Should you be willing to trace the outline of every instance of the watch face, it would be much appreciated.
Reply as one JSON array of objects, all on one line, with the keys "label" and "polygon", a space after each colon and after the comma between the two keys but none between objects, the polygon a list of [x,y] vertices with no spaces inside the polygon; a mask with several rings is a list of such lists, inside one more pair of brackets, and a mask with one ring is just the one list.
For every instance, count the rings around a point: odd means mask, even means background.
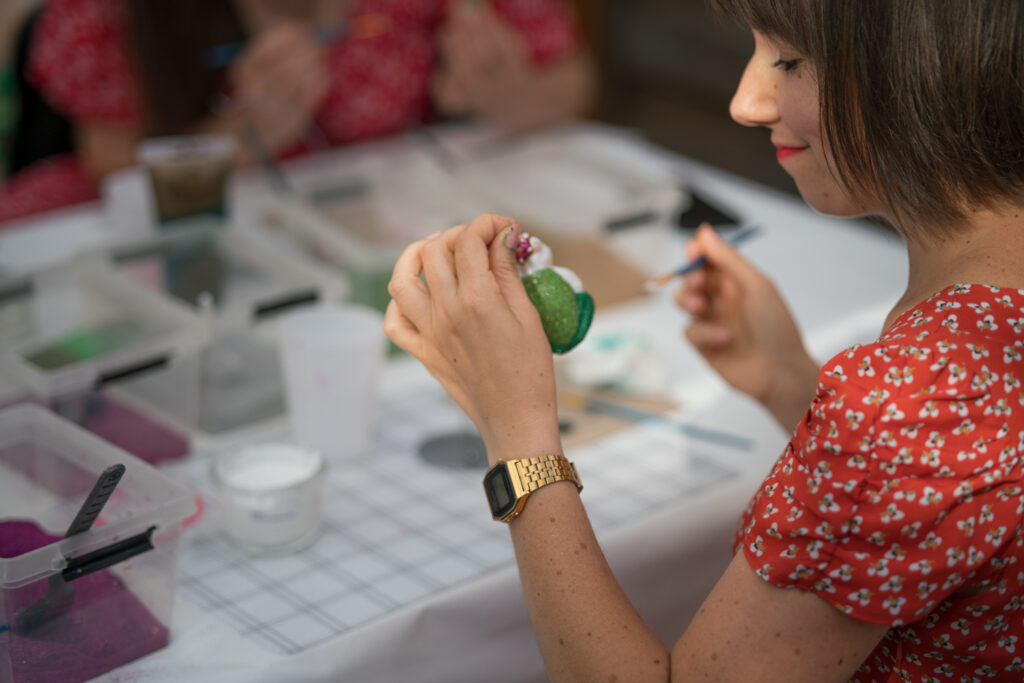
[{"label": "watch face", "polygon": [[505,516],[515,505],[515,497],[506,464],[502,463],[493,468],[485,477],[483,482],[487,497],[492,513],[496,517]]}]

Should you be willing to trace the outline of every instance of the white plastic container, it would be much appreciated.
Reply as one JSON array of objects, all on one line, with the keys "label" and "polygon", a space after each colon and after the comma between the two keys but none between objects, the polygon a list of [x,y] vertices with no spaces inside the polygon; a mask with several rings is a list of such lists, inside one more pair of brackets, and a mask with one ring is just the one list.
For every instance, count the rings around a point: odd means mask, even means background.
[{"label": "white plastic container", "polygon": [[309,545],[319,536],[322,513],[322,491],[325,466],[323,458],[318,452],[287,443],[264,443],[248,445],[222,454],[215,458],[212,468],[212,478],[217,489],[218,506],[224,531],[241,546],[258,554],[282,554],[296,551]]},{"label": "white plastic container", "polygon": [[[168,643],[178,558],[178,543],[182,520],[194,511],[194,497],[189,490],[138,459],[38,406],[18,406],[0,411],[0,669],[0,680],[17,683],[31,681],[79,681],[89,679],[158,649]],[[124,464],[125,473],[90,530],[67,538],[62,538],[101,472],[113,464]],[[74,597],[65,612],[56,612],[39,633],[15,633],[18,616],[48,593],[58,574],[73,588]]]}]

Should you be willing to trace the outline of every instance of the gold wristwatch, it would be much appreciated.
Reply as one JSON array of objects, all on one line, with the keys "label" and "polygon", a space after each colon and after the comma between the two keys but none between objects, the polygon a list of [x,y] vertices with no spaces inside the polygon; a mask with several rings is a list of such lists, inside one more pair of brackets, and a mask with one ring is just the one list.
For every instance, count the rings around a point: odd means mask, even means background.
[{"label": "gold wristwatch", "polygon": [[488,471],[483,480],[483,484],[491,510],[493,518],[498,521],[509,522],[517,517],[522,511],[530,494],[543,486],[560,481],[572,481],[580,492],[582,487],[576,467],[562,455],[545,455],[536,457],[508,460],[500,460]]}]

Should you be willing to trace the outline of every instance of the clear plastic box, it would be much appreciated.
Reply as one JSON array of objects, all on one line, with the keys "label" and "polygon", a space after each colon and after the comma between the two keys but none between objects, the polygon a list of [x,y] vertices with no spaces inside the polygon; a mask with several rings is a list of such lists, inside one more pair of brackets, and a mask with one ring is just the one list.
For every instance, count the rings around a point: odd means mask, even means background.
[{"label": "clear plastic box", "polygon": [[[26,405],[0,410],[0,680],[21,683],[32,681],[79,681],[89,679],[165,646],[169,639],[182,520],[196,509],[192,492],[145,463],[41,407]],[[91,529],[67,538],[63,537],[102,471],[114,464],[124,464],[125,472]],[[26,630],[22,617],[28,607],[38,610],[42,599],[47,618]],[[55,586],[71,592],[70,600],[57,602]]]},{"label": "clear plastic box", "polygon": [[201,221],[193,221],[188,228],[180,228],[112,247],[82,257],[104,261],[134,286],[142,286],[183,307],[200,317],[213,334],[245,328],[289,309],[318,301],[340,299],[346,295],[347,285],[340,276],[328,273],[314,264],[262,240],[259,236]]},{"label": "clear plastic box", "polygon": [[0,401],[0,407],[13,403],[30,402],[46,405],[56,412],[151,463],[188,454],[188,441],[182,429],[161,421],[160,417],[126,393],[133,386],[150,386],[164,404],[181,413],[194,408],[197,379],[195,353],[209,333],[195,315],[154,294],[133,286],[100,264],[73,261],[0,282],[0,361],[6,378],[19,388],[16,399]]},{"label": "clear plastic box", "polygon": [[192,366],[179,368],[171,378],[172,384],[180,379],[179,374],[194,373],[195,392],[189,404],[166,399],[167,378],[144,379],[127,388],[127,394],[189,432],[194,450],[218,450],[222,444],[235,442],[235,436],[282,425],[286,416],[282,376],[276,343],[269,320],[296,308],[344,298],[348,283],[341,277],[256,235],[194,222],[187,228],[180,228],[82,256],[110,267],[130,286],[141,287],[198,318],[207,331],[205,344],[192,355]]},{"label": "clear plastic box", "polygon": [[2,359],[11,376],[38,396],[48,398],[72,396],[166,367],[201,345],[205,332],[197,318],[167,301],[126,283],[114,273],[91,264],[71,262],[0,283],[0,345],[3,349]]}]

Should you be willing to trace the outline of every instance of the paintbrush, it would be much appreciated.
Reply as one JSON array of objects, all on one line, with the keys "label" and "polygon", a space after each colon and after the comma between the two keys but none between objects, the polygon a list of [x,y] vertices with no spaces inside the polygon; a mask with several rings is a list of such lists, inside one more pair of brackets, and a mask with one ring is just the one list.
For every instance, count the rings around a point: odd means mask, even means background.
[{"label": "paintbrush", "polygon": [[741,436],[692,424],[667,415],[642,409],[582,392],[562,389],[559,393],[560,403],[567,408],[575,410],[607,415],[624,421],[636,423],[649,423],[668,428],[695,439],[742,450],[750,450],[753,445],[752,440]]},{"label": "paintbrush", "polygon": [[[17,614],[12,623],[12,631],[20,635],[28,635],[67,612],[71,608],[74,597],[74,589],[64,577],[63,573],[59,572],[49,576],[47,591],[40,599],[29,605]],[[107,502],[125,471],[125,466],[117,463],[103,471],[73,520],[64,537],[66,539],[89,530]]]},{"label": "paintbrush", "polygon": [[[356,16],[349,20],[326,26],[314,28],[315,39],[321,45],[327,45],[347,40],[357,40],[375,38],[387,32],[390,21],[386,15],[378,13],[369,13]],[[245,41],[215,45],[208,48],[204,56],[204,64],[209,68],[223,68],[232,65],[247,45]]]},{"label": "paintbrush", "polygon": [[[676,278],[708,265],[708,259],[702,255],[660,276],[648,280],[645,284],[645,288],[649,291],[654,291],[665,285]],[[760,226],[754,225],[741,228],[722,238],[734,247],[751,238],[760,234],[761,230]]]}]

